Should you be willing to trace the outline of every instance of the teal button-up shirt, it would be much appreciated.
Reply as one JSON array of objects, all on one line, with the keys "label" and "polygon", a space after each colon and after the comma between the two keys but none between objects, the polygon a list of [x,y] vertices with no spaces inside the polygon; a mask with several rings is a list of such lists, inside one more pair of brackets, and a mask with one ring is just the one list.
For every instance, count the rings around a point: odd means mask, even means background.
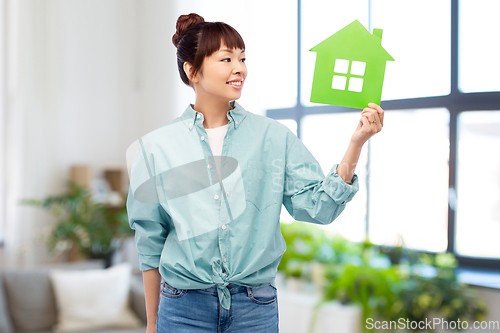
[{"label": "teal button-up shirt", "polygon": [[[140,271],[159,268],[162,280],[179,289],[204,289],[216,285],[220,302],[225,309],[230,309],[231,296],[226,286],[231,283],[252,287],[275,285],[277,267],[286,248],[280,227],[280,215],[282,203],[295,220],[319,224],[329,224],[340,214],[359,189],[357,174],[354,175],[349,186],[336,172],[338,164],[334,165],[326,177],[317,161],[297,136],[278,121],[249,112],[233,101],[233,108],[226,113],[230,124],[224,138],[221,157],[213,156],[203,124],[204,116],[189,105],[181,116],[142,137],[127,153],[129,159],[130,183],[127,206],[130,227],[135,230]],[[221,178],[217,175],[216,164],[221,166]]]}]

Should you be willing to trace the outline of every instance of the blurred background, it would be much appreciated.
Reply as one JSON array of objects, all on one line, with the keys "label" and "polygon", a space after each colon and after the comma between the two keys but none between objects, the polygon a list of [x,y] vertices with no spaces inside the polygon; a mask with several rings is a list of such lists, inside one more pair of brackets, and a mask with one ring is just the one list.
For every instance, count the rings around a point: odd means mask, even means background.
[{"label": "blurred background", "polygon": [[[139,276],[133,232],[128,227],[124,199],[129,187],[125,151],[136,139],[179,116],[194,99],[194,92],[182,83],[177,70],[175,48],[171,41],[178,15],[196,12],[209,21],[223,21],[237,29],[245,41],[248,75],[240,104],[248,110],[281,121],[299,136],[327,172],[334,163],[340,162],[359,119],[361,110],[309,103],[316,54],[308,50],[354,20],[359,20],[368,30],[383,29],[382,46],[396,61],[387,63],[381,106],[385,109],[384,129],[364,146],[356,171],[360,180],[360,190],[336,221],[326,226],[297,226],[284,208],[281,219],[290,257],[284,257],[278,272],[289,291],[308,294],[308,287],[329,295],[329,299],[362,306],[362,316],[379,315],[389,307],[379,305],[403,290],[408,294],[397,306],[426,315],[458,317],[469,316],[500,322],[500,97],[499,26],[500,2],[492,0],[432,0],[410,1],[384,0],[293,0],[211,1],[192,0],[0,0],[0,270],[23,269],[101,259],[104,267],[126,262],[132,266],[133,275]],[[331,289],[348,270],[363,267],[396,270],[382,278],[400,289],[380,296],[375,285],[366,288],[374,293],[367,299],[355,297],[361,283],[353,274],[352,289]],[[444,292],[440,300],[419,300],[433,304],[416,311],[408,304],[419,296],[436,294],[431,290],[412,289],[397,283],[422,277],[448,285],[453,283],[464,292],[452,306],[453,296],[443,303],[452,291]],[[317,263],[324,269],[316,279],[310,264]],[[328,264],[343,268],[328,275]],[[298,325],[283,332],[300,332]],[[292,288],[288,280],[304,284]],[[322,327],[319,321],[315,331],[327,332]],[[312,309],[304,323],[315,317]],[[474,291],[474,298],[462,296]],[[377,275],[369,270],[359,274]],[[394,310],[391,315],[405,313]]]}]

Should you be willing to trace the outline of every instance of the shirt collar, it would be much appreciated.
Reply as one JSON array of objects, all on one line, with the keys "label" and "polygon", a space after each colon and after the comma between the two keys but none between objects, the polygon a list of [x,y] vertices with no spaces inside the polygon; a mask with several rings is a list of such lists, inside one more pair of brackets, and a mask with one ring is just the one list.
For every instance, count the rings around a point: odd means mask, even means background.
[{"label": "shirt collar", "polygon": [[[190,103],[184,112],[180,117],[186,126],[191,130],[198,124],[199,121],[200,126],[203,126],[204,115],[200,112],[193,110],[194,105]],[[229,123],[233,123],[235,129],[237,129],[246,117],[247,111],[235,101],[231,101],[231,107],[234,107],[234,109],[229,110],[226,115],[229,121]]]}]

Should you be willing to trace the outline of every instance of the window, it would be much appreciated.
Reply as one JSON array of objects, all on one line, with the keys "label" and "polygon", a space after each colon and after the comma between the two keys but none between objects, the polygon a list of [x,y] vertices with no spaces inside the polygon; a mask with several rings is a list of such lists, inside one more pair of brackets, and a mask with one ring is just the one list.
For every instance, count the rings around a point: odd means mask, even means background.
[{"label": "window", "polygon": [[492,36],[500,36],[500,26],[497,22],[500,9],[500,2],[489,0],[468,0],[466,1],[460,1],[459,24],[459,86],[461,91],[465,92],[500,91],[500,80],[491,80],[491,77],[500,77],[500,64],[497,60],[500,53],[500,43],[492,40]]},{"label": "window", "polygon": [[411,1],[389,0],[371,0],[370,27],[383,29],[382,45],[391,55],[396,60],[387,62],[382,100],[425,97],[446,95],[450,93],[451,43],[450,35],[451,29],[450,0],[429,0]]},{"label": "window", "polygon": [[[298,95],[297,105],[286,109],[267,109],[267,116],[277,119],[294,119],[297,124],[297,134],[318,160],[324,171],[341,161],[355,127],[347,125],[359,120],[361,110],[329,105],[319,105],[309,102],[316,56],[308,50],[357,18],[371,33],[374,28],[384,29],[382,44],[396,61],[387,63],[381,104],[386,112],[385,130],[363,146],[356,171],[360,179],[360,190],[339,218],[346,222],[333,223],[324,227],[354,241],[369,240],[377,244],[396,245],[401,237],[406,247],[427,252],[453,252],[462,266],[499,267],[500,254],[495,237],[500,231],[500,118],[500,104],[500,66],[492,56],[499,53],[499,45],[490,38],[500,33],[495,17],[500,7],[496,0],[431,1],[409,2],[393,0],[358,0],[354,1],[328,0],[299,1],[298,6]],[[335,59],[331,89],[359,92],[363,91],[365,63],[351,59]]]},{"label": "window", "polygon": [[332,89],[343,90],[347,90],[357,92],[361,92],[363,85],[363,77],[365,70],[366,64],[365,62],[345,60],[346,59],[336,59],[334,67],[334,75],[332,81]]},{"label": "window", "polygon": [[449,111],[443,108],[434,108],[430,109],[402,110],[391,110],[384,120],[384,128],[380,135],[372,140],[370,146],[370,182],[369,193],[370,197],[369,222],[369,239],[376,244],[394,246],[401,240],[406,248],[434,252],[445,252],[447,247],[448,195],[449,176],[448,172],[449,144]]},{"label": "window", "polygon": [[[356,126],[359,119],[357,114],[350,112],[330,114],[316,114],[303,117],[302,122],[302,141],[315,157],[318,161],[325,175],[328,173],[335,163],[339,163],[349,143],[350,136],[352,135],[352,128]],[[366,200],[367,190],[365,182],[360,182],[358,192],[349,203],[335,222],[325,226],[319,226],[332,233],[338,233],[350,240],[356,242],[360,242],[364,240],[366,227]],[[366,179],[367,151],[367,147],[363,147],[356,170],[359,179]],[[346,126],[349,124],[353,126]]]},{"label": "window", "polygon": [[459,254],[467,256],[496,258],[500,257],[500,246],[498,246],[498,237],[500,233],[500,111],[472,111],[459,113],[458,122],[458,168],[456,189],[457,193],[456,238],[456,247]]}]

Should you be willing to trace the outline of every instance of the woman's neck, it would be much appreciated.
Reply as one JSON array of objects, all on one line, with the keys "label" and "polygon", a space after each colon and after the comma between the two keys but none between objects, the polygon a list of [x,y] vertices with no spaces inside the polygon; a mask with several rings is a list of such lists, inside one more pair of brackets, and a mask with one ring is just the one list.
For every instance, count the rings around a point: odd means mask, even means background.
[{"label": "woman's neck", "polygon": [[196,101],[193,109],[198,112],[202,113],[204,117],[204,123],[203,121],[204,128],[208,129],[215,128],[228,124],[228,119],[226,115],[231,108],[230,102],[229,101],[210,99],[206,99],[200,98],[197,93]]}]

